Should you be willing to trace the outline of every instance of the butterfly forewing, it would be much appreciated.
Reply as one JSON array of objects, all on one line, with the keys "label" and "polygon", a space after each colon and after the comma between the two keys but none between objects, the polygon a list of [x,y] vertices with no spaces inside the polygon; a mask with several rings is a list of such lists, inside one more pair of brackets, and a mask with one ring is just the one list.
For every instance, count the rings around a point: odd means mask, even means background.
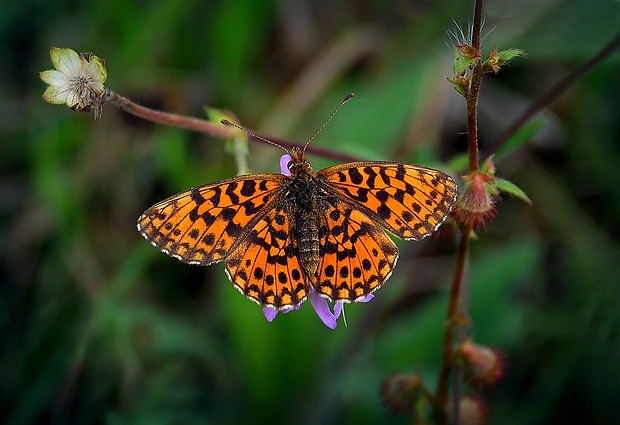
[{"label": "butterfly forewing", "polygon": [[247,175],[209,185],[197,187],[173,196],[149,208],[138,220],[138,228],[141,234],[155,246],[167,254],[173,256],[186,263],[206,265],[219,261],[227,257],[238,242],[245,235],[244,230],[258,220],[267,210],[266,206],[275,198],[282,189],[281,181],[287,177],[277,174]]},{"label": "butterfly forewing", "polygon": [[360,162],[338,165],[321,170],[316,174],[324,177],[330,187],[365,213],[374,221],[398,236],[408,240],[418,240],[432,234],[443,222],[449,213],[456,199],[457,189],[455,182],[451,177],[440,171],[410,164],[383,162]]}]

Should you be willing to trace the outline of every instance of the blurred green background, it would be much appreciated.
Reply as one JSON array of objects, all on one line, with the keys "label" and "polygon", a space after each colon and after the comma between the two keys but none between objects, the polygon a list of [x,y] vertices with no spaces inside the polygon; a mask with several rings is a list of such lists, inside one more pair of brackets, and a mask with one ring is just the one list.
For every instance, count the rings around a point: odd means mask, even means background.
[{"label": "blurred green background", "polygon": [[[7,424],[410,424],[406,416],[391,415],[381,404],[378,387],[390,373],[419,371],[431,388],[436,385],[455,248],[451,239],[399,244],[402,254],[394,275],[371,303],[347,306],[348,325],[332,331],[322,325],[309,305],[267,324],[259,307],[241,296],[226,279],[221,263],[207,268],[186,265],[157,251],[136,232],[136,219],[149,205],[184,189],[235,175],[236,165],[227,142],[142,121],[107,105],[100,123],[87,114],[44,103],[38,72],[50,68],[49,46],[68,47],[105,57],[109,73],[107,87],[152,108],[202,117],[204,105],[232,110],[247,128],[293,140],[308,140],[346,92],[357,94],[312,144],[367,159],[394,159],[439,167],[465,151],[464,102],[444,78],[452,73],[448,31],[467,24],[473,5],[465,1],[254,1],[24,1],[0,4],[0,422]],[[497,157],[497,174],[520,185],[534,202],[531,207],[508,197],[500,202],[498,218],[473,241],[469,274],[472,333],[477,342],[502,349],[508,364],[506,378],[496,386],[475,392],[489,402],[492,424],[613,423],[620,418],[620,52],[616,52],[572,86],[540,118],[541,127],[530,141]],[[481,145],[483,149],[538,95],[612,40],[619,30],[620,4],[614,0],[489,1],[486,10],[486,54],[493,46],[525,48],[529,56],[484,79],[480,103]],[[248,165],[256,172],[277,172],[281,150],[253,143]],[[334,163],[324,158],[311,157],[315,170]]]}]

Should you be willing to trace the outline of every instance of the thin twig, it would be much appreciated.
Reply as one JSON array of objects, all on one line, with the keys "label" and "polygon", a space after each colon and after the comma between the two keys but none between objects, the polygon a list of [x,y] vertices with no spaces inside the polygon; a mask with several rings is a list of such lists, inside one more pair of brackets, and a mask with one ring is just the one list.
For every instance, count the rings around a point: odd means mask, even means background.
[{"label": "thin twig", "polygon": [[[465,273],[468,256],[471,227],[466,226],[460,229],[460,239],[450,296],[444,340],[442,363],[437,390],[437,400],[440,406],[446,409],[449,393],[449,387],[450,377],[454,368],[453,362],[454,352],[455,331],[461,321],[460,317],[466,314],[467,306],[461,302],[462,292],[465,288]],[[483,75],[482,62],[479,60],[472,70],[471,82],[466,93],[466,103],[469,164],[470,172],[475,172],[479,170],[478,149],[478,126],[477,122],[479,93]],[[480,53],[480,37],[482,21],[483,0],[476,0],[471,35],[472,48],[476,52]],[[456,425],[460,424],[459,409],[461,382],[457,382],[455,387],[458,391],[453,394],[453,408],[452,423]],[[458,380],[463,379],[460,373],[454,378]]]},{"label": "thin twig", "polygon": [[305,118],[310,107],[323,94],[355,64],[363,58],[371,56],[385,47],[384,34],[374,27],[370,26],[352,27],[344,32],[343,36],[337,38],[331,46],[312,58],[305,68],[279,98],[276,104],[262,122],[261,128],[273,129],[280,134],[290,134],[291,129],[298,125],[298,121]]},{"label": "thin twig", "polygon": [[[165,112],[145,107],[138,104],[125,97],[113,92],[108,92],[108,102],[114,103],[123,110],[131,114],[150,121],[198,132],[225,139],[230,139],[234,138],[238,130],[232,128],[224,125],[197,118]],[[306,153],[339,161],[349,162],[362,160],[362,158],[344,153],[336,152],[326,149],[312,146],[308,146]],[[256,133],[256,136],[250,135],[249,140],[260,143],[265,143],[264,139],[270,140],[290,150],[293,146],[301,147],[305,143],[300,143],[287,140],[272,136],[263,135]]]},{"label": "thin twig", "polygon": [[478,132],[477,115],[479,92],[483,74],[482,65],[480,62],[474,67],[470,88],[466,98],[468,147],[469,167],[470,171],[473,172],[478,171],[479,167],[478,144]]},{"label": "thin twig", "polygon": [[149,121],[172,126],[202,133],[225,139],[229,139],[234,137],[237,131],[223,125],[205,120],[161,111],[145,107],[136,103],[125,97],[113,92],[109,92],[109,101],[115,104],[123,110],[131,114]]},{"label": "thin twig", "polygon": [[[482,61],[479,59],[473,69],[471,83],[466,97],[467,109],[467,122],[469,165],[471,172],[477,171],[479,167],[478,152],[478,127],[477,123],[478,115],[477,111],[478,107],[479,92],[483,75]],[[482,21],[483,0],[477,0],[475,4],[474,18],[472,28],[472,46],[474,51],[480,53],[480,36]]]},{"label": "thin twig", "polygon": [[449,379],[453,363],[453,344],[455,327],[458,323],[460,291],[463,285],[465,274],[465,267],[468,255],[469,241],[469,234],[461,233],[457,259],[453,279],[450,296],[448,312],[448,321],[445,332],[444,341],[442,365],[437,392],[437,397],[442,406],[445,406],[448,398],[448,389]]},{"label": "thin twig", "polygon": [[478,0],[480,1],[476,1],[475,6],[473,17],[473,22],[471,35],[471,39],[472,47],[479,52],[480,50],[480,36],[482,24],[482,20],[483,0]]},{"label": "thin twig", "polygon": [[551,104],[561,95],[579,78],[599,63],[613,52],[616,48],[620,47],[620,32],[615,38],[592,58],[579,66],[572,71],[556,84],[550,88],[532,102],[529,108],[519,117],[495,139],[486,150],[484,157],[488,157],[502,147],[507,141],[520,127],[531,119],[541,110]]}]

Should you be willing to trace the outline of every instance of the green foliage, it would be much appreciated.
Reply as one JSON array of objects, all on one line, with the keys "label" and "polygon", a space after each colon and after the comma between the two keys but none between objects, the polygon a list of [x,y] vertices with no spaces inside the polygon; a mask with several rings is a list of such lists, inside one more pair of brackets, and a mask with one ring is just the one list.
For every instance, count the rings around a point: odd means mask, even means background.
[{"label": "green foliage", "polygon": [[[364,158],[400,160],[432,165],[451,164],[463,175],[464,101],[443,78],[451,73],[452,50],[444,44],[454,19],[464,27],[472,12],[467,5],[444,2],[259,2],[252,0],[209,2],[164,0],[159,2],[4,2],[0,7],[0,168],[3,176],[0,186],[0,422],[12,425],[41,423],[100,424],[349,424],[410,423],[405,416],[391,416],[381,404],[377,390],[388,373],[418,371],[432,389],[436,382],[441,352],[447,296],[454,260],[452,239],[399,244],[402,253],[394,275],[371,303],[346,306],[348,327],[325,328],[308,305],[267,323],[259,307],[239,294],[227,280],[221,264],[205,268],[185,265],[158,252],[135,231],[136,217],[149,206],[181,190],[235,175],[237,166],[224,141],[139,121],[108,105],[98,124],[87,114],[43,103],[38,71],[50,68],[47,49],[54,44],[106,57],[109,88],[149,106],[201,117],[205,106],[233,111],[245,126],[290,139],[307,140],[348,91],[357,93],[312,144]],[[473,335],[478,343],[498,347],[508,358],[507,379],[482,393],[490,402],[493,424],[613,423],[618,419],[617,396],[620,392],[620,289],[618,285],[620,249],[620,148],[620,73],[617,53],[574,85],[542,118],[526,124],[497,152],[496,175],[516,183],[533,200],[532,207],[504,196],[496,220],[472,242],[468,286]],[[529,101],[607,43],[617,32],[618,2],[576,2],[565,0],[526,7],[518,3],[490,2],[486,28],[497,28],[486,41],[488,47],[524,49],[528,55],[484,77],[481,97],[482,148],[514,118],[523,105],[506,96],[503,110],[516,114],[497,123],[484,88],[491,85],[522,94]],[[326,53],[353,30],[373,35],[374,44],[357,56]],[[280,149],[250,144],[249,167],[256,172],[277,172]],[[260,126],[283,110],[283,134]],[[315,170],[334,163],[330,159],[310,157]],[[300,75],[314,78],[315,84],[299,84]]]},{"label": "green foliage", "polygon": [[497,189],[502,192],[507,193],[518,198],[519,199],[529,204],[533,203],[532,202],[525,192],[513,183],[507,180],[503,179],[496,179],[494,182]]}]

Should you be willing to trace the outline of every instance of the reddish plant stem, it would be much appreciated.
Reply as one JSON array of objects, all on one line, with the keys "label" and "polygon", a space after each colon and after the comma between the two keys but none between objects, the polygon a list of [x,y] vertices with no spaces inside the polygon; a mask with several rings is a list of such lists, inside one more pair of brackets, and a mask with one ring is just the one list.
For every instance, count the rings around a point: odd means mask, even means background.
[{"label": "reddish plant stem", "polygon": [[[466,99],[467,123],[468,145],[469,164],[470,172],[478,171],[479,167],[478,150],[478,127],[477,122],[478,116],[477,112],[479,95],[480,88],[483,75],[482,61],[478,60],[473,70],[470,84]],[[480,35],[482,23],[482,18],[483,0],[477,0],[475,5],[471,37],[472,47],[480,55]]]},{"label": "reddish plant stem", "polygon": [[[237,134],[239,130],[220,124],[197,118],[160,111],[142,106],[116,93],[108,91],[107,101],[115,104],[124,111],[149,121],[172,126],[198,132],[225,139],[233,138]],[[306,153],[341,161],[349,162],[362,160],[361,158],[348,154],[336,152],[318,147],[307,146]],[[283,147],[288,150],[295,146],[303,146],[305,143],[299,143],[267,135],[252,134],[247,137],[253,142],[266,143],[264,139],[271,141]]]},{"label": "reddish plant stem", "polygon": [[470,172],[478,171],[479,167],[478,150],[478,134],[477,115],[479,92],[483,75],[482,64],[479,62],[474,68],[469,92],[466,99],[467,121],[468,146],[469,166]]},{"label": "reddish plant stem", "polygon": [[238,131],[229,127],[216,123],[201,119],[161,111],[145,107],[138,104],[125,97],[110,91],[108,95],[108,101],[115,104],[124,111],[149,121],[172,126],[202,133],[222,138],[233,138]]},{"label": "reddish plant stem", "polygon": [[473,22],[472,28],[471,39],[472,46],[476,51],[480,52],[480,36],[482,24],[482,20],[483,0],[476,0],[474,7]]},{"label": "reddish plant stem", "polygon": [[453,364],[453,347],[455,331],[459,321],[459,301],[464,280],[469,244],[469,233],[471,229],[462,229],[460,239],[457,259],[452,283],[448,311],[448,322],[446,326],[443,351],[442,364],[437,392],[437,398],[443,407],[445,406],[448,399],[448,389],[449,379]]},{"label": "reddish plant stem", "polygon": [[[453,370],[454,346],[456,330],[461,322],[460,318],[466,314],[467,305],[461,305],[462,291],[464,287],[465,272],[468,259],[469,243],[471,231],[471,227],[460,228],[460,238],[457,257],[450,295],[447,317],[442,358],[442,363],[437,390],[437,401],[442,408],[446,409],[449,396],[449,382]],[[466,94],[467,131],[468,141],[469,168],[471,173],[479,171],[478,132],[477,120],[478,116],[478,100],[483,73],[482,63],[480,59],[472,70],[471,81]],[[476,0],[471,36],[472,47],[476,52],[480,53],[480,36],[482,21],[483,0]],[[453,424],[458,425],[460,421],[458,409],[460,394],[460,383],[455,386],[459,391],[453,395],[454,401]],[[459,374],[456,379],[461,379]]]},{"label": "reddish plant stem", "polygon": [[561,80],[546,91],[533,101],[527,110],[520,116],[495,139],[486,150],[485,158],[498,150],[501,146],[505,144],[508,140],[520,127],[531,119],[545,107],[551,104],[562,94],[579,78],[608,56],[620,46],[620,33],[593,57],[573,70]]}]

